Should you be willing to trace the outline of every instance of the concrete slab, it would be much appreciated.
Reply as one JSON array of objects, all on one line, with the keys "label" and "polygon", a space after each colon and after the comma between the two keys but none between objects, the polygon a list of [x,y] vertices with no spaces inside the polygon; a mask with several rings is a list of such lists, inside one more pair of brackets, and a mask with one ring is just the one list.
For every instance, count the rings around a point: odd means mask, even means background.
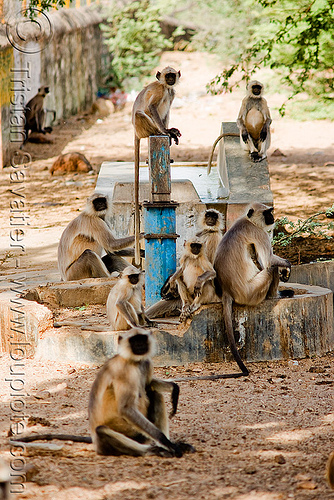
[{"label": "concrete slab", "polygon": [[[228,201],[226,223],[228,228],[232,225],[234,221],[244,213],[246,208],[250,203],[255,201],[273,206],[273,196],[270,187],[270,180],[268,166],[266,160],[256,163],[251,160],[247,152],[241,148],[239,137],[224,137],[219,144],[218,155],[217,162],[222,181],[226,188]],[[222,122],[221,133],[228,133],[239,134],[239,130],[235,122]]]},{"label": "concrete slab", "polygon": [[[239,333],[241,353],[246,362],[266,360],[298,358],[324,354],[334,349],[333,304],[333,294],[331,290],[319,287],[289,283],[286,287],[295,289],[295,296],[290,299],[275,299],[267,300],[257,307],[234,306],[234,330]],[[217,362],[231,359],[224,329],[221,304],[211,304],[201,308],[187,324],[178,326],[160,324],[156,332],[158,350],[153,362],[158,366],[185,364],[189,362]],[[100,364],[117,352],[117,333],[108,331],[100,332],[82,330],[64,327],[60,329],[53,328],[43,332],[37,340],[37,355],[43,359],[73,361]]]},{"label": "concrete slab", "polygon": [[90,278],[81,280],[53,283],[33,287],[26,290],[23,295],[25,299],[37,302],[52,307],[79,307],[88,304],[106,304],[107,299],[110,291],[116,282],[118,278]]},{"label": "concrete slab", "polygon": [[334,260],[331,261],[317,262],[295,266],[292,266],[291,273],[290,277],[291,281],[304,284],[315,285],[331,289],[334,293]]}]

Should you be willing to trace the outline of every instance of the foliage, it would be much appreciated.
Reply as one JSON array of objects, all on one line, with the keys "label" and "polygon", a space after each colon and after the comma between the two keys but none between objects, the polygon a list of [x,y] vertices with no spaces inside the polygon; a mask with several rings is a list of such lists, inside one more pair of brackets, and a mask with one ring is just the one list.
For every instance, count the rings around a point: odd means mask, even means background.
[{"label": "foliage", "polygon": [[[274,226],[280,230],[278,231],[273,240],[273,244],[279,246],[286,246],[290,244],[293,238],[304,235],[321,236],[328,239],[333,238],[327,232],[334,229],[334,222],[322,222],[318,220],[319,217],[324,215],[330,219],[334,219],[334,203],[331,208],[316,213],[312,215],[305,220],[299,220],[295,223],[291,221],[286,217],[277,220]],[[293,230],[290,232],[285,230],[286,225],[287,227]],[[280,228],[284,228],[283,232]]]},{"label": "foliage", "polygon": [[108,19],[109,24],[103,26],[107,38],[106,40],[109,50],[112,55],[112,61],[111,74],[113,82],[117,86],[121,86],[124,80],[134,77],[140,78],[144,76],[148,76],[158,63],[160,55],[163,49],[170,48],[172,44],[162,35],[159,23],[160,15],[159,9],[151,4],[149,0],[138,0],[120,8],[113,8],[111,15]]},{"label": "foliage", "polygon": [[65,0],[29,0],[29,3],[27,8],[25,12],[25,15],[31,19],[33,19],[37,16],[39,12],[46,12],[53,9],[57,9],[61,8],[65,6]]},{"label": "foliage", "polygon": [[[262,66],[268,66],[278,72],[284,82],[288,84],[291,89],[290,99],[297,94],[305,90],[326,99],[334,99],[334,12],[333,14],[334,0],[259,0],[255,2],[263,7],[263,16],[269,21],[264,30],[255,30],[253,43],[243,51],[239,58],[212,81],[209,85],[209,90],[213,93],[217,93],[223,90],[231,90],[243,80],[248,81],[253,74]],[[232,77],[238,72],[242,72],[240,78],[236,81],[231,82]],[[285,111],[285,103],[280,110],[282,115]]]}]

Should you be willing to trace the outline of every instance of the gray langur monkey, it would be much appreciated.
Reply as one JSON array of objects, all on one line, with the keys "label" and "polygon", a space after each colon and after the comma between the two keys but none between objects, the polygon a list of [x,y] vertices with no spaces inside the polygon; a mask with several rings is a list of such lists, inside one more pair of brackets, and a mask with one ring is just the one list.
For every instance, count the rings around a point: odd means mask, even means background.
[{"label": "gray langur monkey", "polygon": [[199,221],[200,231],[196,233],[196,237],[198,237],[203,244],[206,254],[210,262],[213,264],[217,248],[219,243],[222,238],[224,230],[223,218],[221,213],[214,209],[207,209],[201,217]]},{"label": "gray langur monkey", "polygon": [[[231,349],[242,371],[246,374],[248,371],[241,359],[236,346],[232,322],[232,302],[242,305],[255,306],[267,298],[277,296],[279,281],[279,268],[283,268],[281,272],[281,279],[288,282],[291,266],[289,261],[273,254],[270,238],[268,232],[274,224],[273,208],[259,203],[253,203],[248,209],[246,215],[238,219],[224,235],[218,247],[214,264],[214,268],[216,272],[216,278],[215,282],[217,294],[222,297],[224,320],[227,335]],[[291,296],[291,291],[287,291],[282,296]]]},{"label": "gray langur monkey", "polygon": [[255,80],[248,83],[246,96],[242,102],[237,121],[240,132],[240,141],[243,148],[249,151],[251,157],[254,162],[259,162],[267,157],[267,149],[269,148],[271,139],[270,130],[270,125],[272,121],[266,99],[263,96],[263,84]]},{"label": "gray langur monkey", "polygon": [[[35,434],[20,437],[20,442],[30,442],[38,440],[70,440],[76,442],[93,443],[98,455],[127,455],[134,456],[155,455],[165,457],[180,457],[186,453],[192,453],[196,451],[192,445],[182,442],[172,442],[169,438],[169,423],[163,393],[167,391],[171,396],[172,409],[170,413],[170,417],[174,416],[177,410],[179,394],[179,387],[174,381],[162,380],[153,377],[153,365],[152,360],[155,344],[152,332],[141,328],[136,328],[121,333],[118,340],[118,354],[107,361],[99,371],[90,391],[88,413],[91,436],[80,436],[60,434]],[[16,443],[13,439],[12,444]]]},{"label": "gray langur monkey", "polygon": [[170,287],[172,291],[176,283],[182,302],[182,309],[180,317],[181,322],[192,316],[192,314],[204,304],[218,302],[219,300],[215,292],[213,281],[216,275],[212,265],[207,256],[203,245],[199,239],[195,238],[184,242],[184,251],[180,259],[180,264],[175,273],[170,278]]},{"label": "gray langur monkey", "polygon": [[[120,239],[115,238],[105,220],[106,213],[109,207],[109,202],[107,197],[101,194],[95,193],[87,199],[87,203],[83,212],[68,224],[63,233],[60,240],[58,250],[58,265],[62,280],[75,280],[89,278],[109,277],[113,271],[121,271],[128,266],[128,262],[120,256],[133,256],[133,249],[122,250],[134,243],[134,236],[125,237]],[[101,259],[103,249],[108,253]]]},{"label": "gray langur monkey", "polygon": [[134,103],[132,113],[132,123],[134,127],[135,139],[134,143],[135,149],[135,181],[134,185],[135,197],[135,234],[136,238],[135,245],[135,264],[140,265],[139,246],[139,241],[138,237],[140,229],[139,204],[139,172],[140,150],[140,140],[151,135],[166,135],[177,144],[181,135],[180,131],[175,128],[168,128],[170,112],[170,109],[175,96],[175,86],[178,82],[181,75],[180,71],[177,72],[173,67],[166,67],[161,72],[159,70],[156,75],[157,80],[147,85],[138,95]]},{"label": "gray langur monkey", "polygon": [[117,282],[111,290],[108,297],[106,306],[108,319],[113,330],[125,330],[141,326],[152,326],[152,322],[146,317],[142,301],[142,292],[144,281],[144,275],[142,271],[133,266],[127,266],[122,272],[120,277]]},{"label": "gray langur monkey", "polygon": [[220,301],[215,292],[213,281],[215,277],[215,271],[205,252],[203,244],[198,238],[195,238],[184,242],[184,250],[181,257],[179,266],[174,274],[170,276],[165,284],[168,289],[168,298],[161,300],[146,310],[146,314],[150,319],[164,316],[168,316],[180,314],[180,321],[183,322],[195,312],[201,305]]},{"label": "gray langur monkey", "polygon": [[26,104],[24,112],[25,114],[25,124],[24,128],[25,134],[25,138],[23,144],[27,143],[29,131],[34,132],[42,133],[43,134],[52,132],[52,127],[45,127],[45,122],[46,114],[49,112],[53,114],[53,122],[56,117],[56,112],[53,110],[44,109],[44,99],[49,92],[49,86],[44,86],[38,89],[38,93]]},{"label": "gray langur monkey", "polygon": [[[196,237],[198,237],[203,244],[203,247],[210,262],[213,264],[217,247],[223,235],[224,229],[223,218],[221,213],[214,209],[208,209],[200,216],[198,223],[200,231],[196,233]],[[162,298],[167,300],[179,298],[180,297],[177,289],[173,288],[173,290],[170,289],[170,275],[164,284],[161,289],[161,294]]]},{"label": "gray langur monkey", "polygon": [[179,388],[176,383],[157,379],[153,377],[153,369],[152,358],[154,351],[154,339],[151,331],[135,328],[123,333],[119,337],[119,353],[105,363],[98,373],[90,393],[89,404],[89,421],[92,438],[97,453],[101,455],[129,455],[133,456],[154,455],[169,457],[180,457],[185,453],[190,453],[196,451],[191,445],[181,442],[171,442],[169,438],[168,419],[162,392],[167,392],[171,394],[172,406],[171,417],[176,413],[178,404]]}]

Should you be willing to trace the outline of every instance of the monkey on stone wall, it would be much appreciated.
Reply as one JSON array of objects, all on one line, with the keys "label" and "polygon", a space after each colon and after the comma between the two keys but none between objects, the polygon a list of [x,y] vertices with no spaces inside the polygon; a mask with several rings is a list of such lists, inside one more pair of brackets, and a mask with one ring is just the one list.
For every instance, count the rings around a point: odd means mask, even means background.
[{"label": "monkey on stone wall", "polygon": [[263,96],[263,84],[255,80],[248,83],[246,96],[243,100],[239,113],[237,124],[240,130],[240,140],[242,147],[249,151],[251,157],[254,162],[259,162],[267,157],[267,149],[269,148],[271,139],[270,130],[270,125],[272,121],[266,99]]}]

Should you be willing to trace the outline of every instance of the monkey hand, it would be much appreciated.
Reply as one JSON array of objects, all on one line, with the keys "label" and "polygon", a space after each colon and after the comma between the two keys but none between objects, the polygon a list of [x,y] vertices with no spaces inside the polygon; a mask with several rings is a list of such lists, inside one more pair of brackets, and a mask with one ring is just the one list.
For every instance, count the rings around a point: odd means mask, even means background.
[{"label": "monkey hand", "polygon": [[157,325],[157,323],[156,322],[151,320],[147,317],[145,317],[145,326],[150,327],[156,327]]},{"label": "monkey hand", "polygon": [[291,269],[289,268],[284,268],[280,270],[279,275],[281,281],[286,282],[289,280]]},{"label": "monkey hand", "polygon": [[264,126],[264,129],[263,127],[260,133],[260,140],[263,141],[266,139],[267,135],[267,130]]},{"label": "monkey hand", "polygon": [[194,288],[194,294],[195,296],[199,296],[201,293],[203,285],[202,281],[198,278],[196,281]]},{"label": "monkey hand", "polygon": [[172,138],[177,146],[179,142],[178,138],[181,137],[181,134],[179,130],[175,128],[169,128],[171,129],[167,129],[168,134],[170,137],[170,145],[171,143]]},{"label": "monkey hand", "polygon": [[247,130],[244,130],[242,133],[242,139],[246,144],[248,139],[248,134]]}]

